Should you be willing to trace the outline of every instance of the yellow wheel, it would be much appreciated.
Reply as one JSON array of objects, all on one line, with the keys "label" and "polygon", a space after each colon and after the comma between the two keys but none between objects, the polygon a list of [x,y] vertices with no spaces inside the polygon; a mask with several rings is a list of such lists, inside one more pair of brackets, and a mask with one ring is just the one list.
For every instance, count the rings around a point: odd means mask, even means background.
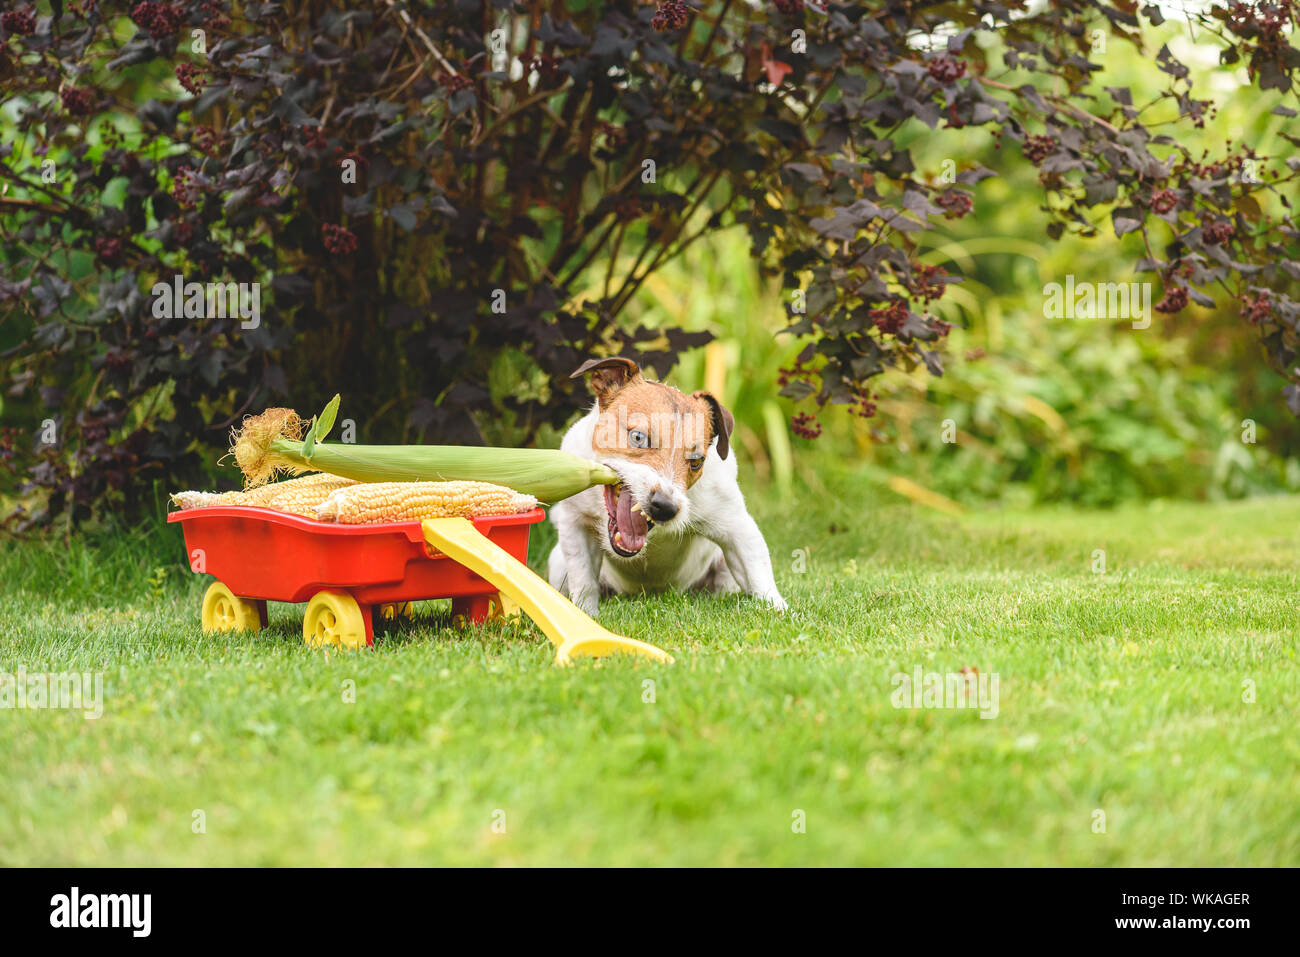
[{"label": "yellow wheel", "polygon": [[316,648],[327,646],[350,649],[365,648],[367,644],[366,628],[362,611],[354,598],[345,592],[320,591],[310,599],[304,617],[303,633],[305,642],[311,647]]},{"label": "yellow wheel", "polygon": [[522,608],[511,598],[503,592],[498,592],[496,603],[496,610],[492,617],[501,617],[507,619],[513,619],[523,616]]},{"label": "yellow wheel", "polygon": [[399,631],[411,625],[413,613],[413,602],[408,601],[377,604],[372,606],[372,622],[373,634],[377,637],[381,635]]},{"label": "yellow wheel", "polygon": [[501,592],[491,595],[460,599],[453,603],[452,626],[459,628],[475,622],[479,623],[511,618],[522,614],[522,610],[516,603]]},{"label": "yellow wheel", "polygon": [[210,633],[224,633],[242,631],[258,631],[261,627],[260,611],[257,604],[234,595],[229,588],[220,582],[213,582],[206,591],[202,604],[201,619],[203,631]]},{"label": "yellow wheel", "polygon": [[413,610],[413,603],[408,601],[397,603],[383,603],[377,607],[377,614],[380,620],[385,622],[402,621],[408,621],[412,618]]}]

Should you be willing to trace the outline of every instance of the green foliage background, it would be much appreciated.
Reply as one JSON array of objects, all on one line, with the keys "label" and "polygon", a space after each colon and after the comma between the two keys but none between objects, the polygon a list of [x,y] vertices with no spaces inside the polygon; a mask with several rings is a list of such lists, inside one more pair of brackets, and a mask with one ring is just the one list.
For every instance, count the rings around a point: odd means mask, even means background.
[{"label": "green foliage background", "polygon": [[[738,419],[739,447],[755,468],[755,480],[789,490],[794,471],[814,472],[827,457],[852,456],[878,467],[864,472],[885,483],[899,475],[959,502],[1063,501],[1102,506],[1145,497],[1231,498],[1300,488],[1300,430],[1279,396],[1285,381],[1262,361],[1255,333],[1231,308],[1215,311],[1192,305],[1176,317],[1153,315],[1152,328],[1134,331],[1127,322],[1045,319],[1041,286],[1073,273],[1079,282],[1136,282],[1124,244],[1104,223],[1097,237],[1047,242],[1041,235],[1040,191],[1030,164],[1013,164],[1014,170],[978,184],[974,214],[948,223],[948,236],[933,236],[925,261],[964,277],[936,306],[956,327],[945,345],[947,374],[937,380],[923,371],[890,370],[879,381],[878,416],[856,420],[842,408],[828,407],[819,415],[826,432],[815,442],[793,437],[785,425],[799,408],[777,394],[779,369],[790,364],[802,344],[777,331],[787,325],[778,285],[760,278],[741,227],[702,240],[649,277],[621,320],[624,328],[682,326],[716,334],[715,346],[685,354],[670,379],[685,389],[718,387]],[[1209,43],[1199,46],[1184,22],[1172,20],[1151,33],[1191,63],[1222,104],[1192,148],[1243,139],[1263,154],[1286,155],[1292,148],[1276,134],[1290,121],[1269,112],[1283,97],[1259,92],[1244,81],[1244,69],[1218,66]],[[504,352],[489,377],[497,411],[476,414],[476,424],[487,441],[508,446],[525,440],[528,428],[502,409],[501,399],[546,402],[552,389],[525,355]],[[919,175],[936,178],[946,160],[1000,167],[995,140],[983,132],[937,130],[899,141],[917,152]],[[1162,86],[1154,61],[1117,51],[1105,79],[1153,94]],[[37,433],[43,413],[32,395],[20,403],[0,397],[3,422]],[[222,446],[215,433],[197,440],[214,487],[234,485],[233,470],[216,465]],[[176,83],[160,62],[149,79],[117,92],[140,104]],[[145,416],[169,419],[168,389],[149,394],[133,411],[132,426]],[[68,271],[74,282],[93,282],[98,269],[91,255],[79,255]],[[30,330],[0,323],[0,351],[14,347]],[[133,143],[143,135],[137,122],[125,112],[116,118],[117,132]],[[609,268],[603,255],[586,270],[593,290]],[[543,426],[537,444],[558,446],[561,431]],[[88,135],[92,158],[105,150],[97,125]],[[12,103],[0,107],[0,123],[13,122]],[[946,422],[956,428],[957,442],[943,442]],[[1255,444],[1242,441],[1248,423],[1254,423]]]},{"label": "green foliage background", "polygon": [[[937,380],[924,370],[888,372],[881,378],[877,418],[864,422],[833,406],[822,411],[823,435],[815,441],[774,435],[772,408],[786,421],[797,407],[776,394],[775,375],[798,351],[798,344],[777,331],[785,326],[778,288],[762,284],[748,266],[748,245],[738,231],[692,251],[648,282],[629,322],[678,322],[717,333],[728,371],[726,397],[741,424],[743,450],[757,458],[758,478],[780,477],[781,445],[793,443],[795,467],[816,468],[815,446],[828,455],[861,457],[879,466],[880,482],[901,475],[957,501],[1017,503],[1061,501],[1097,506],[1150,498],[1223,499],[1300,489],[1300,429],[1280,396],[1286,380],[1263,363],[1256,334],[1233,308],[1212,310],[1193,305],[1174,317],[1153,313],[1150,329],[1134,330],[1129,321],[1048,319],[1043,314],[1043,286],[1073,274],[1078,283],[1137,282],[1151,278],[1131,272],[1133,257],[1105,221],[1091,240],[1068,235],[1053,243],[1041,234],[1040,190],[1030,166],[979,183],[974,213],[949,223],[949,236],[935,237],[924,261],[964,277],[936,304],[941,316],[956,326],[946,342],[946,374]],[[1277,133],[1293,121],[1270,112],[1282,97],[1252,90],[1233,69],[1218,65],[1181,22],[1170,21],[1157,33],[1178,55],[1200,65],[1203,81],[1223,103],[1189,147],[1196,153],[1228,138],[1283,157],[1294,150]],[[957,143],[970,144],[969,131],[939,130],[906,144],[916,152],[919,175],[937,178],[946,159],[999,167],[996,141],[989,135],[977,154],[952,152]],[[1107,79],[1154,95],[1161,82],[1153,60],[1118,55],[1107,67]],[[707,361],[702,349],[684,359],[677,373],[683,388],[705,387]],[[944,443],[944,423],[956,425],[957,442]],[[1255,443],[1243,440],[1253,422]]]}]

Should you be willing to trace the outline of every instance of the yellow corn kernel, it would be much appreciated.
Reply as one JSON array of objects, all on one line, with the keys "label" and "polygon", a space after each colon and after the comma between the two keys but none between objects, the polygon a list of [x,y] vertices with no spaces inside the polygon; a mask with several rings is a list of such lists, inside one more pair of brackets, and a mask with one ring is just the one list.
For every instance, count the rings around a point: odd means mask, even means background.
[{"label": "yellow corn kernel", "polygon": [[265,504],[266,508],[316,519],[315,508],[323,502],[337,490],[357,484],[354,480],[328,475],[322,480],[292,488],[287,487],[294,485],[293,481],[277,483],[262,488],[271,488],[284,487],[280,492],[269,499]]},{"label": "yellow corn kernel", "polygon": [[239,500],[236,504],[251,506],[270,506],[271,502],[280,497],[315,488],[324,485],[332,491],[339,487],[340,477],[326,473],[317,472],[281,482],[269,484],[243,491]]},{"label": "yellow corn kernel", "polygon": [[314,509],[317,519],[345,524],[363,524],[418,520],[440,517],[469,517],[513,514],[529,511],[536,507],[536,498],[501,486],[471,481],[443,482],[394,482],[360,483],[337,490]]},{"label": "yellow corn kernel", "polygon": [[182,510],[222,505],[237,504],[231,497],[236,497],[243,493],[234,492],[220,493],[190,490],[170,494],[170,498],[173,505]]},{"label": "yellow corn kernel", "polygon": [[[185,491],[171,494],[171,501],[180,509],[223,506],[239,506],[268,507],[313,517],[311,508],[322,501],[337,489],[353,483],[352,480],[321,472],[242,491],[219,492]],[[274,503],[282,499],[284,508]]]}]

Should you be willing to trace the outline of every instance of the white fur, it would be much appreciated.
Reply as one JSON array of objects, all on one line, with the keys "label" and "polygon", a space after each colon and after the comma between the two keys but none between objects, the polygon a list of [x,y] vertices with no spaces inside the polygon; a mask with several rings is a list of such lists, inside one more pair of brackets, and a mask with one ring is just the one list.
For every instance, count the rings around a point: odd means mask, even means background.
[{"label": "white fur", "polygon": [[710,446],[700,477],[688,491],[670,476],[611,454],[597,459],[592,442],[599,414],[598,404],[569,430],[560,446],[566,451],[613,467],[642,508],[653,490],[669,496],[680,509],[674,519],[654,524],[640,553],[630,558],[620,557],[609,544],[603,486],[590,489],[556,504],[549,513],[560,538],[549,558],[548,573],[551,585],[564,593],[587,614],[596,615],[602,586],[613,594],[699,588],[722,592],[741,590],[766,600],[782,611],[788,606],[777,589],[765,540],[746,508],[738,483],[734,446],[726,460],[719,457],[715,442]]}]

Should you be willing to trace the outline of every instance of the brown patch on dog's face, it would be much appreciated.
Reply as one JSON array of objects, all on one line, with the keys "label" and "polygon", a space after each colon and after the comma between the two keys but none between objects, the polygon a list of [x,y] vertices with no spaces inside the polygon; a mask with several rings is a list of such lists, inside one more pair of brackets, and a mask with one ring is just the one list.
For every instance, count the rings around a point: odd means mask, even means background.
[{"label": "brown patch on dog's face", "polygon": [[657,525],[689,518],[690,503],[685,493],[700,478],[709,447],[716,435],[720,455],[725,457],[729,451],[729,436],[734,420],[710,393],[698,392],[688,396],[664,384],[645,381],[634,361],[618,357],[586,361],[573,376],[591,374],[591,386],[598,399],[598,415],[592,438],[594,458],[610,464],[620,475],[620,482],[603,487],[609,546],[615,555],[628,559],[638,554],[646,545],[650,531]]},{"label": "brown patch on dog's face", "polygon": [[573,375],[591,374],[591,386],[598,399],[601,415],[593,436],[593,448],[598,458],[615,456],[653,469],[683,488],[690,488],[702,474],[704,460],[715,434],[718,438],[718,453],[724,459],[729,452],[729,436],[735,421],[710,393],[700,391],[688,396],[670,386],[645,380],[633,360],[619,358],[586,361]]}]

